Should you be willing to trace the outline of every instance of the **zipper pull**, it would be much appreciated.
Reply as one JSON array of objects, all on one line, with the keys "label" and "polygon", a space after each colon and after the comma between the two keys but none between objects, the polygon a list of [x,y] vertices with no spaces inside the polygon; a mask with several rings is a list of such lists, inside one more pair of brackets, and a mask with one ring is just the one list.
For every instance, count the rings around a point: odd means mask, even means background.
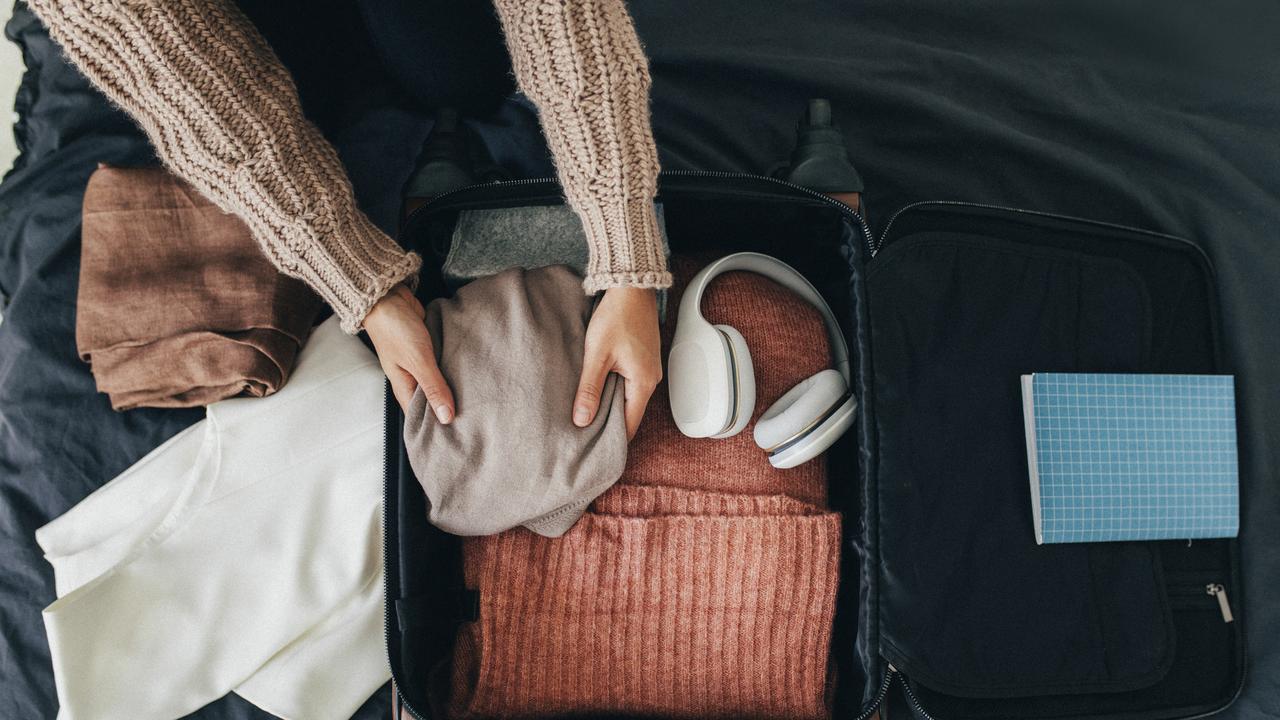
[{"label": "zipper pull", "polygon": [[1234,619],[1229,603],[1226,590],[1222,584],[1214,583],[1206,585],[1206,594],[1216,597],[1220,609],[1224,623],[1232,623]]}]

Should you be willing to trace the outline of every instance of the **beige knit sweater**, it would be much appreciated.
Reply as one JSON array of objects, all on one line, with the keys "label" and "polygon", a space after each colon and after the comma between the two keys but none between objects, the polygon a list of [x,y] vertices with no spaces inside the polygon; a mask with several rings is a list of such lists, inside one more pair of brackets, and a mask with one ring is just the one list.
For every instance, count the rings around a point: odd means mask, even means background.
[{"label": "beige knit sweater", "polygon": [[[139,122],[163,163],[226,211],[243,218],[272,262],[284,273],[302,279],[333,307],[348,332],[356,332],[371,306],[398,282],[414,279],[422,261],[381,232],[356,206],[349,181],[335,151],[302,113],[293,81],[260,34],[230,0],[28,0],[68,56],[106,95]],[[622,0],[495,0],[519,85],[535,101],[569,203],[583,219],[591,250],[585,286],[588,293],[615,286],[664,287],[670,284],[653,207],[658,164],[649,121],[647,62]]]}]

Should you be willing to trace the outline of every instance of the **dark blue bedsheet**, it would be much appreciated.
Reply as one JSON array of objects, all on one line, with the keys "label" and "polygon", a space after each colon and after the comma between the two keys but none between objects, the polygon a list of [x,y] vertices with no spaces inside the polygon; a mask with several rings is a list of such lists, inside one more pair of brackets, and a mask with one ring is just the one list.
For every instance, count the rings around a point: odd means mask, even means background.
[{"label": "dark blue bedsheet", "polygon": [[[38,21],[20,4],[6,31],[23,49],[28,69],[16,103],[20,121],[15,129],[22,156],[0,186],[0,289],[6,302],[0,327],[0,569],[0,719],[53,719],[57,705],[40,610],[54,598],[53,575],[34,541],[35,529],[57,516],[173,434],[204,416],[202,410],[135,410],[117,414],[97,390],[85,364],[78,359],[74,339],[75,304],[78,279],[81,199],[88,177],[98,163],[135,165],[155,162],[147,141],[129,119],[117,111],[63,60]],[[359,122],[371,122],[409,143],[421,142],[422,117],[389,109],[373,108]],[[234,694],[195,713],[194,717],[221,720],[271,718]],[[363,719],[390,717],[389,692],[375,694],[357,716]],[[379,175],[364,171],[364,189],[372,195],[380,192]],[[357,144],[356,154],[374,158],[382,149]],[[358,131],[352,122],[352,138],[378,137],[377,133]],[[388,217],[388,203],[374,203],[372,209]],[[416,131],[397,132],[408,119]],[[404,146],[390,150],[404,156]]]},{"label": "dark blue bedsheet", "polygon": [[[1204,247],[1216,268],[1230,359],[1238,376],[1243,490],[1242,532],[1249,666],[1245,692],[1222,718],[1280,718],[1280,606],[1271,596],[1280,579],[1280,324],[1280,43],[1280,5],[1265,3],[1139,9],[1111,2],[1060,4],[997,2],[958,5],[930,0],[875,0],[859,3],[729,1],[698,4],[659,0],[631,7],[653,61],[655,129],[665,167],[765,171],[788,153],[797,114],[808,96],[830,96],[864,178],[873,225],[883,226],[892,210],[917,199],[961,199],[1083,216],[1182,235]],[[66,66],[38,23],[20,6],[7,32],[24,47],[29,71],[19,98],[20,165],[0,185],[0,290],[8,299],[0,334],[0,718],[52,718],[56,704],[39,610],[53,598],[52,578],[31,534],[196,417],[197,411],[111,411],[74,353],[80,193],[96,162],[145,163],[151,154],[137,130]],[[255,15],[298,75],[308,107],[342,151],[363,204],[384,227],[394,227],[398,190],[430,125],[425,115],[401,104],[394,90],[366,80],[370,69],[356,61],[307,59],[307,49],[340,46],[351,26],[330,27],[319,40],[288,16],[299,4],[280,0]],[[516,102],[478,128],[496,159],[519,175],[546,174],[547,160],[528,109]],[[221,720],[264,716],[233,696],[196,714]],[[358,717],[386,716],[386,693],[379,693]]]}]

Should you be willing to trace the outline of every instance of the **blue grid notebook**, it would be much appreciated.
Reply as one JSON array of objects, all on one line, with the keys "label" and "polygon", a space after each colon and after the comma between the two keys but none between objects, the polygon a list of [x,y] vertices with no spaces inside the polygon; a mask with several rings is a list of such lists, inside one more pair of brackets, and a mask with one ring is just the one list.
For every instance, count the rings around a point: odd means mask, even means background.
[{"label": "blue grid notebook", "polygon": [[1036,541],[1046,543],[1233,537],[1238,533],[1238,475],[1233,375],[1175,375],[1038,373],[1022,376],[1023,405]]}]

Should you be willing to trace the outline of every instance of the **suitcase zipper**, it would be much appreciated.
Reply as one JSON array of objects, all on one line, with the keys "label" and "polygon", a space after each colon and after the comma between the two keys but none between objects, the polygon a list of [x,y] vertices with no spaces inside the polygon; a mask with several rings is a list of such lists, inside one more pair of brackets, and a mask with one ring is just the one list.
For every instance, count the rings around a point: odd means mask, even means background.
[{"label": "suitcase zipper", "polygon": [[1180,607],[1197,608],[1203,607],[1210,602],[1207,598],[1213,598],[1216,602],[1224,623],[1234,623],[1234,618],[1227,591],[1223,584],[1214,582],[1208,583],[1196,583],[1174,586],[1169,589],[1170,600]]},{"label": "suitcase zipper", "polygon": [[[383,526],[382,543],[384,570],[384,648],[389,664],[391,659],[390,645],[392,614],[388,600],[391,596],[391,569],[385,568],[390,546],[390,527],[387,502],[389,483],[388,460],[385,447],[382,472],[382,486],[383,496],[382,519]],[[401,720],[401,713],[396,712],[396,705],[399,704],[401,710],[408,710],[409,714],[417,720],[425,720],[400,692],[393,670],[391,681],[394,700],[399,702],[393,702],[393,713],[397,714],[392,720]],[[383,427],[384,445],[389,427],[388,424],[391,413],[388,404],[395,401],[390,397],[389,380],[384,386],[384,412]]]},{"label": "suitcase zipper", "polygon": [[727,179],[747,179],[755,181],[764,181],[794,190],[832,206],[855,219],[862,233],[869,256],[873,256],[878,249],[878,244],[861,212],[844,203],[816,190],[787,181],[767,176],[748,173],[717,171],[673,170],[664,173],[673,176],[718,178]]},{"label": "suitcase zipper", "polygon": [[1206,586],[1206,590],[1207,594],[1216,598],[1224,623],[1232,623],[1234,619],[1230,606],[1226,590],[1222,584],[1214,583]]},{"label": "suitcase zipper", "polygon": [[1189,246],[1201,252],[1199,247],[1184,238],[1168,234],[1125,225],[1064,215],[991,204],[961,201],[934,200],[914,202],[901,207],[892,214],[875,244],[872,254],[878,253],[883,246],[895,221],[906,211],[924,206],[944,206],[993,210],[1040,218],[1078,222],[1175,241]]},{"label": "suitcase zipper", "polygon": [[873,699],[872,703],[857,716],[854,720],[867,720],[880,709],[887,695],[897,670],[890,664],[884,675],[876,694]]},{"label": "suitcase zipper", "polygon": [[[386,455],[387,450],[384,446],[384,454],[382,472],[382,492],[383,496],[382,517],[383,528],[382,537],[382,547],[384,570],[384,650],[390,663],[391,654],[390,650],[391,616],[389,599],[390,595],[390,569],[386,567],[389,551],[390,537],[387,502],[389,485],[388,461]],[[386,387],[384,384],[384,407],[383,430],[384,444],[387,444],[388,428],[388,411],[386,407]],[[391,680],[393,695],[403,703],[403,698],[400,696],[393,672]],[[393,701],[393,713],[397,710]],[[398,716],[392,720],[401,720]]]},{"label": "suitcase zipper", "polygon": [[[815,190],[783,180],[767,176],[749,173],[718,171],[672,170],[661,173],[668,176],[713,178],[718,179],[760,181],[796,191],[837,209],[847,216],[854,218],[861,232],[869,256],[874,254],[879,247],[869,226],[860,212],[842,202]],[[416,215],[457,194],[484,188],[503,188],[541,184],[552,184],[556,182],[556,178],[544,177],[472,184],[448,191],[431,199],[415,210],[405,219],[404,225],[408,225]]]},{"label": "suitcase zipper", "polygon": [[905,676],[900,673],[891,663],[889,671],[897,676],[908,700],[917,714],[927,720],[936,720],[922,705],[915,694]]},{"label": "suitcase zipper", "polygon": [[[1176,241],[1199,250],[1198,246],[1181,237],[1121,224],[993,204],[945,200],[934,200],[913,202],[901,207],[892,214],[878,237],[874,235],[862,214],[848,205],[825,194],[800,185],[768,176],[742,172],[685,170],[663,171],[663,175],[681,177],[697,177],[759,181],[787,188],[834,207],[854,219],[861,230],[869,258],[875,256],[883,247],[896,220],[906,211],[924,206],[944,206],[993,210],[1041,218],[1084,223]],[[508,187],[556,183],[556,178],[544,177],[474,184],[454,189],[433,198],[412,212],[405,221],[405,225],[416,215],[443,200],[459,193],[489,187]]]}]

